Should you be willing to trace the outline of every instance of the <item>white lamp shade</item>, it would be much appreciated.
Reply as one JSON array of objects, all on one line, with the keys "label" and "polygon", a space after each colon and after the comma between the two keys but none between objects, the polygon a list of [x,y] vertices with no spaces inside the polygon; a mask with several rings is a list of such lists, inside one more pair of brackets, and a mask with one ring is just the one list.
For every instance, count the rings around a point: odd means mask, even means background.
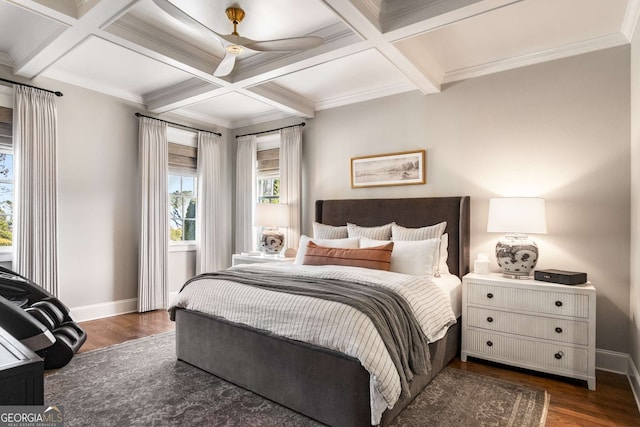
[{"label": "white lamp shade", "polygon": [[286,204],[258,203],[256,206],[254,221],[254,225],[264,227],[289,227],[289,206]]},{"label": "white lamp shade", "polygon": [[490,198],[487,232],[517,233],[526,234],[547,234],[545,206],[545,199],[535,198],[515,197],[517,198]]}]

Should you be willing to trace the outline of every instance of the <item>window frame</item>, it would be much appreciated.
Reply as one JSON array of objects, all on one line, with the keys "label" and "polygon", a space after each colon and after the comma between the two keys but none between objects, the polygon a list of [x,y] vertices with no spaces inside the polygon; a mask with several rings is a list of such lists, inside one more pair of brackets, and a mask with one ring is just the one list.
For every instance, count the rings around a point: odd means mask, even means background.
[{"label": "window frame", "polygon": [[[7,108],[13,109],[14,88],[0,85],[0,106]],[[4,246],[0,247],[0,262],[13,262],[13,253],[14,245],[10,246]],[[12,154],[14,162],[14,174],[12,182],[13,186],[14,220],[15,222],[15,180],[16,176],[15,155],[13,149],[9,150],[8,148],[1,148],[2,152],[5,153]],[[14,243],[13,238],[11,243]]]},{"label": "window frame", "polygon": [[[189,130],[168,126],[167,131],[167,139],[168,143],[179,144],[193,147],[197,147],[197,133]],[[183,241],[174,241],[170,239],[170,234],[168,234],[169,243],[168,248],[168,252],[187,252],[196,251],[198,247],[197,233],[195,240]],[[195,178],[194,183],[194,194],[197,201],[198,197],[197,170],[192,173],[186,173],[185,170],[180,170],[169,167],[167,173],[167,195],[170,199],[168,184],[170,175],[177,176],[192,176]],[[167,209],[168,223],[171,221],[169,212]],[[195,224],[197,231],[198,219],[196,214]],[[166,233],[171,233],[169,228]]]},{"label": "window frame", "polygon": [[[0,178],[0,184],[7,183],[12,185],[12,201],[15,206],[15,155],[12,149],[0,147],[0,154],[10,154],[13,158],[13,179],[4,179]],[[0,246],[0,262],[7,262],[13,260],[13,229],[12,232],[12,246]],[[11,216],[15,219],[15,210]]]},{"label": "window frame", "polygon": [[[279,204],[280,195],[274,196],[263,196],[261,192],[261,187],[260,182],[263,180],[277,180],[279,183],[281,178],[280,167],[278,167],[278,174],[266,174],[261,177],[258,172],[258,166],[256,163],[256,182],[254,183],[256,191],[256,199],[255,203],[277,203],[272,200],[277,199]],[[258,136],[256,142],[256,152],[273,149],[281,149],[281,137],[279,132],[275,132],[269,134]],[[266,199],[270,200],[268,202],[262,201]]]}]

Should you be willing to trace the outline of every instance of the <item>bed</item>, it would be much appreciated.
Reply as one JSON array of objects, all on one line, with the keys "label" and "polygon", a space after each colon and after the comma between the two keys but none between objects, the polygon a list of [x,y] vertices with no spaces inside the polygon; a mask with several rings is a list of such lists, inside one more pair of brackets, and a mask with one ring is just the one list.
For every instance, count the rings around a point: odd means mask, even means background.
[{"label": "bed", "polygon": [[[268,332],[194,310],[175,309],[177,358],[328,425],[335,426],[371,426],[370,384],[371,376],[358,360],[343,353],[295,340],[284,338]],[[461,277],[469,271],[469,196],[459,197],[386,199],[320,200],[316,202],[315,220],[319,223],[337,226],[354,223],[364,227],[376,226],[393,222],[411,228],[426,226],[445,221],[449,242],[447,264],[451,274]],[[450,328],[443,338],[429,344],[428,348],[431,358],[431,369],[428,374],[415,376],[409,384],[410,396],[401,398],[394,406],[383,413],[380,425],[388,425],[456,354],[459,348],[459,322]]]}]

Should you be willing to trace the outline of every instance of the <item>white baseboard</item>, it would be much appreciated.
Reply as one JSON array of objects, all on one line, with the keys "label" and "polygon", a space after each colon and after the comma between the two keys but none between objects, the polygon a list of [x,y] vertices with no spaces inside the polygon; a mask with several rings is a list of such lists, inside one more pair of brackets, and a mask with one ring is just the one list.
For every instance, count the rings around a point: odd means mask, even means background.
[{"label": "white baseboard", "polygon": [[630,359],[628,354],[601,349],[596,349],[596,369],[610,372],[624,375],[628,375],[628,364]]},{"label": "white baseboard", "polygon": [[638,409],[640,410],[640,374],[631,357],[628,357],[628,371],[627,375],[631,389],[633,393]]},{"label": "white baseboard", "polygon": [[[135,312],[137,311],[137,298],[109,302],[71,308],[71,313],[75,320],[79,322],[99,319],[124,314]],[[168,302],[171,302],[180,291],[169,292]]]},{"label": "white baseboard", "polygon": [[128,299],[89,305],[71,308],[71,313],[75,320],[79,322],[109,317],[117,315],[129,313],[137,311],[137,298]]}]

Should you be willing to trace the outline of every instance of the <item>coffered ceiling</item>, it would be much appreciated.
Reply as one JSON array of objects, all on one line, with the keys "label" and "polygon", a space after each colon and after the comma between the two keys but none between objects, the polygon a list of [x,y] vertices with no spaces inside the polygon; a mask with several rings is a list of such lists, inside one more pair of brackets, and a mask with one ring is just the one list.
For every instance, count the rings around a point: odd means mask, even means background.
[{"label": "coffered ceiling", "polygon": [[235,69],[225,78],[212,75],[226,53],[216,35],[185,25],[148,0],[0,0],[0,63],[11,68],[14,75],[29,79],[43,76],[145,104],[150,113],[175,115],[230,128],[291,116],[310,118],[319,110],[417,89],[426,96],[440,92],[447,83],[629,43],[640,11],[640,0],[171,0],[172,4],[220,35],[234,30],[224,13],[228,6],[241,6],[247,15],[237,28],[241,35],[258,41],[314,35],[324,38],[324,44],[306,51],[273,53],[246,51],[237,58]]}]

